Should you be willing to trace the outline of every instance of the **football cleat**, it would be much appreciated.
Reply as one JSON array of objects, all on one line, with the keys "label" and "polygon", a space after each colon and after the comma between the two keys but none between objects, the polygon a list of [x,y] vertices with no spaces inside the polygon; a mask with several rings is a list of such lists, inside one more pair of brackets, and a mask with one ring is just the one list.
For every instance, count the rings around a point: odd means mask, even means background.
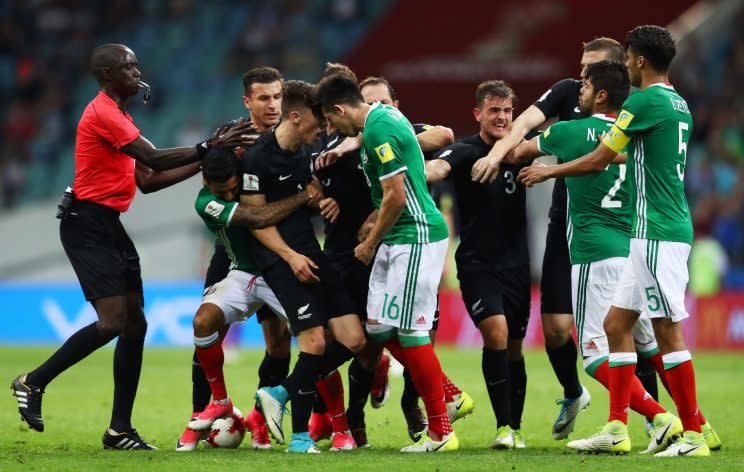
[{"label": "football cleat", "polygon": [[366,430],[364,426],[363,426],[351,429],[351,434],[354,441],[358,448],[370,448],[371,446],[367,438]]},{"label": "football cleat", "polygon": [[644,420],[644,430],[648,438],[651,438],[654,433],[654,425],[653,421]]},{"label": "football cleat", "polygon": [[351,434],[358,448],[367,448],[371,447],[367,439],[366,428],[363,410],[360,414],[356,413],[351,409],[347,409],[346,413],[348,422],[351,432]]},{"label": "football cleat", "polygon": [[526,448],[526,444],[524,435],[521,431],[521,429],[516,429],[518,430],[513,430],[514,442],[514,447],[517,449],[522,449]]},{"label": "football cleat", "polygon": [[228,402],[224,404],[217,401],[211,403],[206,407],[204,411],[200,413],[189,422],[188,427],[195,431],[203,431],[209,429],[215,421],[219,418],[231,415],[233,411],[233,403],[228,398]]},{"label": "football cleat", "polygon": [[412,441],[419,441],[423,432],[424,436],[428,427],[428,422],[419,406],[416,404],[414,408],[403,408],[403,412],[407,425],[408,434]]},{"label": "football cleat", "polygon": [[[176,452],[188,452],[193,451],[197,449],[199,440],[203,439],[205,434],[201,432],[194,431],[187,425],[184,431],[181,436],[177,442],[176,447]],[[198,412],[192,413],[191,420],[198,416]]]},{"label": "football cleat", "polygon": [[383,406],[389,397],[391,390],[391,386],[388,375],[390,366],[390,358],[387,354],[383,352],[380,362],[376,370],[372,385],[370,392],[370,403],[373,408],[377,409]]},{"label": "football cleat", "polygon": [[718,450],[722,447],[722,443],[718,435],[712,427],[709,422],[701,425],[702,433],[705,439],[708,446],[711,451]]},{"label": "football cleat", "polygon": [[641,452],[641,454],[653,454],[665,450],[669,444],[683,432],[682,422],[670,412],[656,414],[653,421],[654,425],[653,433],[647,449]]},{"label": "football cleat", "polygon": [[271,448],[271,442],[269,437],[269,433],[264,416],[254,407],[245,419],[245,427],[250,431],[251,437],[251,447],[254,449],[258,449],[262,450]]},{"label": "football cleat", "polygon": [[472,413],[474,408],[474,401],[466,392],[462,392],[457,399],[446,404],[449,418],[451,424],[460,419],[464,418]]},{"label": "football cleat", "polygon": [[119,433],[109,428],[104,433],[102,440],[104,449],[109,450],[157,450],[158,448],[145,442],[133,427],[127,431]]},{"label": "football cleat", "polygon": [[[284,444],[285,440],[282,423],[285,410],[285,406],[289,398],[287,390],[281,385],[276,387],[264,387],[259,389],[256,393],[255,397],[258,404],[265,417],[266,424],[271,434],[279,444]],[[308,440],[312,441],[308,433]]]},{"label": "football cleat", "polygon": [[307,432],[301,433],[293,433],[291,437],[290,445],[286,451],[288,453],[307,453],[316,454],[321,452],[316,446],[313,440],[312,440]]},{"label": "football cleat", "polygon": [[557,440],[565,439],[573,430],[577,415],[582,411],[590,404],[591,398],[588,390],[582,384],[582,394],[577,398],[573,399],[565,398],[556,402],[557,404],[561,405],[561,409],[557,418],[553,426],[552,433],[553,438]]},{"label": "football cleat", "polygon": [[507,426],[502,426],[497,429],[497,433],[495,438],[492,442],[490,447],[493,449],[511,449],[515,447],[515,436],[513,431],[510,426],[506,425]]},{"label": "football cleat", "polygon": [[459,441],[454,431],[442,437],[441,441],[435,441],[426,434],[422,434],[420,439],[415,443],[401,449],[401,452],[408,453],[442,452],[448,452],[457,450],[459,447]]},{"label": "football cleat", "polygon": [[628,434],[626,425],[617,419],[609,422],[597,433],[587,438],[568,442],[567,447],[580,452],[624,454],[631,450],[631,443]]},{"label": "football cleat", "polygon": [[11,389],[17,400],[19,412],[23,421],[27,423],[30,429],[40,432],[44,432],[44,423],[41,410],[42,397],[44,390],[36,386],[25,383],[27,372],[15,378],[12,382]]},{"label": "football cleat", "polygon": [[310,436],[313,441],[318,441],[331,438],[332,432],[332,419],[330,413],[326,411],[323,413],[317,413],[313,412],[311,415],[308,427]]},{"label": "football cleat", "polygon": [[347,451],[352,450],[358,448],[353,437],[349,431],[345,432],[336,432],[332,433],[332,444],[330,450],[334,452],[339,451]]},{"label": "football cleat", "polygon": [[684,456],[697,457],[710,456],[710,450],[702,433],[691,431],[685,431],[681,437],[664,451],[655,454],[655,457],[667,457]]}]

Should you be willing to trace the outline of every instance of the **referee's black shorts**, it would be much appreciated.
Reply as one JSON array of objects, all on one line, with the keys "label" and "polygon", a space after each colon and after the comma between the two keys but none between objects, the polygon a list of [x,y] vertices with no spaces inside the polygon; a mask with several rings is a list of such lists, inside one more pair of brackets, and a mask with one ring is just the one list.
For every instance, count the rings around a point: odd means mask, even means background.
[{"label": "referee's black shorts", "polygon": [[119,219],[120,213],[106,206],[91,202],[75,200],[70,213],[60,224],[60,236],[63,247],[77,276],[87,301],[113,296],[121,296],[131,292],[143,293],[139,255]]}]

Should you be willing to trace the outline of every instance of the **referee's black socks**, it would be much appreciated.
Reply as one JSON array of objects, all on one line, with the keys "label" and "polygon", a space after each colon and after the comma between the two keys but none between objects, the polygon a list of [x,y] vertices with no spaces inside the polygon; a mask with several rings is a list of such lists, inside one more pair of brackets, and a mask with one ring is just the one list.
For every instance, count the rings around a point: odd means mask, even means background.
[{"label": "referee's black socks", "polygon": [[141,371],[144,342],[144,336],[133,339],[122,335],[118,338],[114,355],[114,398],[110,428],[117,432],[128,431],[131,427],[131,416]]},{"label": "referee's black socks", "polygon": [[67,339],[67,341],[40,366],[28,374],[26,382],[37,387],[44,388],[56,377],[70,367],[83,359],[96,350],[108,343],[116,336],[115,334],[107,335],[100,334],[95,322],[82,328]]}]

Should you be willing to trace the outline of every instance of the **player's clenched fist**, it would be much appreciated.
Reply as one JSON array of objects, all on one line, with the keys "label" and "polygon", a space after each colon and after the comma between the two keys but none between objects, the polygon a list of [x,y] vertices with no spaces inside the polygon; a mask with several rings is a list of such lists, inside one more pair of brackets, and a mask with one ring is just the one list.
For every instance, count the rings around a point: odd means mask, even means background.
[{"label": "player's clenched fist", "polygon": [[354,253],[356,259],[357,259],[366,265],[369,265],[373,258],[375,254],[375,247],[368,244],[363,242],[356,246]]}]

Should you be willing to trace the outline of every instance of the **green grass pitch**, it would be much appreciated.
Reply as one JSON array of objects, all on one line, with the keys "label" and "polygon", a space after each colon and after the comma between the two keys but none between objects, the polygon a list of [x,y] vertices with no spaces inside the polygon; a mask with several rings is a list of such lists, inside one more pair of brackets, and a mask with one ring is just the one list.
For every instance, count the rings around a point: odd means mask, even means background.
[{"label": "green grass pitch", "polygon": [[[528,449],[520,451],[494,451],[487,448],[495,433],[495,421],[482,380],[480,351],[438,348],[442,363],[449,376],[475,399],[476,405],[473,416],[454,424],[462,446],[457,453],[405,456],[397,451],[409,442],[404,429],[405,424],[398,406],[402,385],[401,378],[393,378],[393,392],[388,404],[377,411],[368,407],[367,422],[372,449],[347,453],[324,452],[317,456],[284,454],[282,446],[269,451],[252,451],[247,440],[238,450],[211,450],[200,447],[195,453],[175,453],[174,446],[188,419],[191,402],[191,350],[146,348],[142,377],[134,413],[134,425],[147,440],[159,447],[160,451],[139,453],[135,452],[103,451],[100,439],[110,415],[112,391],[112,349],[103,349],[65,373],[48,387],[43,404],[46,432],[32,432],[20,421],[15,401],[8,387],[16,374],[37,364],[52,352],[52,348],[2,347],[0,351],[0,380],[7,385],[0,399],[0,470],[207,470],[332,471],[439,472],[489,470],[572,470],[650,470],[657,471],[744,470],[743,377],[741,368],[744,355],[699,353],[695,356],[699,404],[724,441],[724,448],[707,459],[660,459],[638,455],[647,444],[640,417],[633,412],[630,423],[634,451],[628,456],[578,455],[567,450],[564,444],[549,437],[552,423],[558,411],[555,401],[561,392],[543,351],[527,352],[528,388],[523,425]],[[236,362],[226,366],[227,385],[236,405],[245,413],[250,409],[256,382],[256,370],[262,351],[242,350]],[[608,395],[599,384],[582,374],[582,380],[592,393],[592,405],[580,416],[572,437],[581,437],[592,433],[602,426],[607,415]],[[662,404],[673,411],[673,404],[666,394],[662,392]],[[328,450],[328,442],[320,442],[320,450]],[[289,427],[290,419],[285,417],[285,426]]]}]

